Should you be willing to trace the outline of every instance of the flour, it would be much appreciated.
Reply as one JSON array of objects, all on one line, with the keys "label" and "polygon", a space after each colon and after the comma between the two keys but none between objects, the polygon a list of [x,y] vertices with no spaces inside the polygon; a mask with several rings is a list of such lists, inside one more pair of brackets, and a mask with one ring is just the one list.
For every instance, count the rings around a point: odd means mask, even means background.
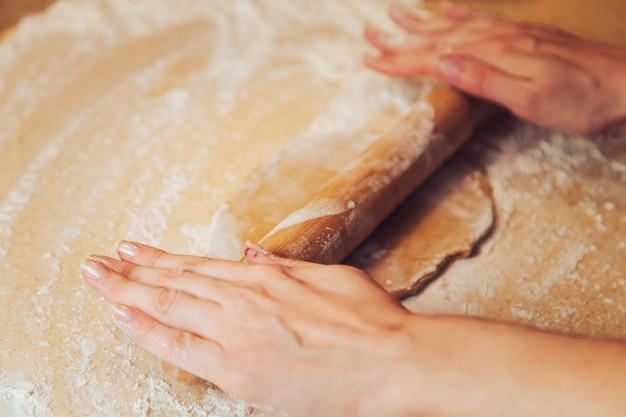
[{"label": "flour", "polygon": [[365,20],[387,25],[385,2],[279,2],[266,7],[253,1],[220,2],[188,1],[183,7],[177,2],[60,0],[40,15],[26,19],[0,43],[0,167],[0,249],[1,301],[10,307],[2,324],[6,335],[0,343],[0,415],[52,416],[91,415],[174,415],[249,416],[252,410],[208,384],[191,387],[164,379],[157,361],[111,325],[109,305],[79,283],[77,265],[88,252],[111,253],[116,241],[125,237],[163,246],[169,250],[238,259],[241,253],[237,222],[220,221],[260,166],[270,169],[280,158],[298,154],[319,159],[318,170],[336,167],[329,145],[340,139],[358,153],[428,88],[418,82],[381,77],[363,68],[361,58],[366,48],[361,33]]},{"label": "flour", "polygon": [[[621,313],[619,307],[605,301],[621,293],[621,269],[610,265],[607,260],[618,255],[620,240],[611,230],[623,230],[619,212],[624,200],[623,192],[625,183],[611,159],[622,154],[610,155],[603,151],[603,146],[610,147],[623,140],[615,137],[588,138],[551,132],[519,122],[511,122],[506,131],[485,132],[473,141],[465,152],[485,167],[493,190],[497,211],[497,220],[494,230],[473,258],[458,261],[420,295],[404,302],[413,312],[467,314],[531,324],[535,326],[604,336],[607,324]],[[599,282],[610,282],[610,289],[595,283]],[[605,306],[596,307],[598,301]]]},{"label": "flour", "polygon": [[26,381],[21,373],[6,373],[7,369],[0,372],[0,416],[22,417],[32,417],[49,415],[49,407],[51,391],[49,387],[44,385]]},{"label": "flour", "polygon": [[[208,384],[190,386],[165,379],[156,360],[112,325],[109,304],[80,284],[77,265],[88,252],[111,254],[118,239],[130,238],[156,244],[173,251],[239,259],[245,238],[260,238],[307,200],[307,189],[330,177],[362,151],[431,87],[427,82],[383,77],[363,68],[361,60],[366,48],[361,35],[365,21],[390,28],[384,1],[280,1],[267,5],[253,1],[190,1],[60,0],[42,14],[25,20],[0,43],[0,231],[0,301],[7,307],[1,323],[5,332],[0,344],[0,416],[55,416],[90,415],[210,416],[239,417],[262,414]],[[623,317],[624,290],[621,261],[626,243],[609,232],[624,230],[626,163],[620,156],[620,142],[608,137],[598,141],[552,133],[519,123],[508,131],[485,136],[468,150],[488,174],[497,203],[497,228],[474,258],[452,265],[444,275],[408,305],[419,311],[470,314],[533,323],[551,328],[614,336],[619,330],[606,317]],[[579,295],[564,301],[558,297],[567,285]],[[601,300],[604,315],[589,310],[593,300]],[[350,209],[329,205],[331,211]]]},{"label": "flour", "polygon": [[242,236],[242,229],[240,220],[232,213],[230,204],[224,204],[221,205],[215,213],[213,217],[210,225],[187,225],[182,229],[186,236],[191,239],[189,246],[192,253],[205,254],[206,256],[225,259],[234,261],[239,260],[243,257],[245,240]]}]

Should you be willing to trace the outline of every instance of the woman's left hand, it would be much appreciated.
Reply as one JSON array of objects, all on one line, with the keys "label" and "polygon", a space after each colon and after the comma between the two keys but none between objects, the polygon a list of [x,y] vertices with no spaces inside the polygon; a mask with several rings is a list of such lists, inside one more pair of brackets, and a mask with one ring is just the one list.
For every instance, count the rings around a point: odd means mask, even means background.
[{"label": "woman's left hand", "polygon": [[359,409],[380,412],[383,402],[376,400],[377,384],[391,369],[390,363],[398,358],[398,350],[411,314],[383,290],[364,272],[347,266],[326,266],[275,257],[257,248],[248,248],[245,254],[248,264],[201,257],[176,255],[137,243],[123,242],[118,247],[119,260],[109,257],[92,255],[83,262],[81,276],[88,285],[114,304],[114,318],[119,327],[138,343],[162,359],[214,383],[229,393],[249,402],[269,405],[295,416],[365,415]]}]

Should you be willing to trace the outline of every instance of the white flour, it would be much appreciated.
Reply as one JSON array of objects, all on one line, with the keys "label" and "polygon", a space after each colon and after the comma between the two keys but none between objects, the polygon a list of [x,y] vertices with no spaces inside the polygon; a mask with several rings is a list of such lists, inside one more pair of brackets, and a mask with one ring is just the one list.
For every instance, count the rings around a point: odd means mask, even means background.
[{"label": "white flour", "polygon": [[620,169],[622,163],[614,159],[623,156],[622,152],[606,152],[624,142],[622,137],[609,136],[592,139],[555,133],[520,122],[507,124],[508,130],[479,135],[469,146],[467,152],[481,160],[491,181],[497,208],[497,221],[494,231],[479,250],[480,255],[451,265],[442,278],[436,281],[417,297],[404,302],[412,311],[428,313],[469,314],[527,323],[540,327],[598,335],[624,336],[622,323],[626,308],[614,305],[613,297],[624,298],[624,281],[621,268],[614,268],[608,260],[621,259],[618,230],[626,231],[626,224],[622,220],[626,206],[626,181]]},{"label": "white flour", "polygon": [[[78,264],[88,252],[109,254],[119,238],[133,238],[171,250],[239,259],[243,234],[264,234],[285,217],[280,210],[303,205],[306,194],[295,181],[284,181],[294,175],[307,184],[334,173],[369,144],[429,88],[417,82],[380,76],[363,68],[360,60],[366,48],[361,33],[366,20],[388,27],[385,2],[346,0],[297,1],[281,0],[266,6],[255,1],[61,0],[43,14],[24,20],[0,45],[0,302],[3,306],[0,352],[0,416],[233,416],[263,415],[208,384],[191,386],[164,379],[157,361],[111,324],[109,304],[79,283]],[[621,261],[626,250],[622,232],[626,229],[626,155],[620,141],[602,137],[597,144],[587,139],[553,134],[521,123],[501,132],[487,134],[467,151],[480,160],[492,182],[498,213],[496,229],[475,258],[452,265],[444,276],[407,304],[417,311],[473,314],[533,323],[549,328],[615,336],[626,313]],[[253,215],[266,221],[253,231],[241,230],[242,219]],[[257,199],[256,214],[240,208],[248,199]],[[603,302],[603,312],[589,311],[594,299]],[[561,299],[565,287],[574,288],[576,297]],[[281,184],[279,188],[265,190],[266,183]]]},{"label": "white flour", "polygon": [[[108,254],[119,238],[131,238],[183,252],[222,254],[227,245],[223,231],[211,229],[210,218],[240,190],[251,173],[295,139],[302,144],[309,141],[309,152],[325,164],[334,164],[323,142],[360,131],[364,145],[378,134],[366,125],[385,112],[400,114],[423,92],[422,85],[375,75],[362,67],[361,58],[366,48],[361,33],[366,19],[387,26],[386,3],[374,1],[273,2],[270,8],[248,0],[228,2],[193,0],[184,2],[59,0],[42,15],[25,19],[0,45],[0,164],[4,170],[0,182],[0,301],[9,307],[2,324],[5,334],[0,346],[0,416],[108,415],[247,416],[254,411],[209,385],[187,386],[163,378],[157,361],[133,343],[111,324],[108,304],[80,284],[77,274],[81,258],[91,251]],[[220,243],[207,233],[223,236]]]}]

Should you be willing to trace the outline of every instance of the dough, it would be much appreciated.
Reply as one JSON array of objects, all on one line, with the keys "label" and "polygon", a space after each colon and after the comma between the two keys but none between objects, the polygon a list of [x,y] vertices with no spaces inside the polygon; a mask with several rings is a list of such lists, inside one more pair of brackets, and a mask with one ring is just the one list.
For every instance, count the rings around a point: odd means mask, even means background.
[{"label": "dough", "polygon": [[372,235],[349,256],[345,262],[368,271],[384,289],[401,299],[414,294],[442,269],[455,259],[469,256],[477,244],[489,233],[494,221],[494,207],[491,190],[485,175],[460,157],[455,157],[441,168],[421,187],[408,198]]}]

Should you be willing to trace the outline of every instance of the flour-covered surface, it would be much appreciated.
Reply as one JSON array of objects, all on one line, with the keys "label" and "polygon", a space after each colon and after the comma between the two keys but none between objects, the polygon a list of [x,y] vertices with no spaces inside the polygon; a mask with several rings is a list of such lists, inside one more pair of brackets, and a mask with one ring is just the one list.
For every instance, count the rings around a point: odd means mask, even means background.
[{"label": "flour-covered surface", "polygon": [[[0,42],[0,301],[2,308],[0,348],[0,416],[225,416],[271,415],[253,409],[207,384],[188,386],[163,377],[158,361],[134,344],[112,325],[109,305],[81,284],[77,267],[88,252],[110,253],[119,238],[135,239],[180,252],[218,256],[236,243],[226,241],[238,223],[220,222],[232,201],[243,201],[245,191],[265,186],[258,173],[274,174],[273,164],[283,156],[311,163],[300,165],[312,185],[318,161],[320,176],[334,170],[332,146],[359,150],[373,139],[428,88],[420,83],[384,78],[361,67],[361,30],[366,19],[386,26],[384,2],[359,0],[277,1],[262,3],[250,0],[231,1],[70,0],[58,2],[41,15],[24,20]],[[472,314],[587,334],[625,336],[626,137],[591,139],[553,134],[522,123],[506,121],[496,129],[483,131],[464,151],[486,174],[495,197],[496,226],[472,259],[457,262],[407,305],[418,312]],[[278,201],[289,193],[267,187],[268,202]],[[272,210],[270,204],[259,211],[263,220]]]},{"label": "flour-covered surface", "polygon": [[469,256],[474,249],[490,232],[494,223],[495,211],[491,188],[485,175],[459,155],[452,158],[440,168],[381,224],[365,241],[348,256],[345,262],[368,272],[385,290],[399,298],[404,298],[415,294],[452,261]]},{"label": "flour-covered surface", "polygon": [[493,190],[496,209],[495,229],[472,258],[456,262],[419,295],[404,303],[415,312],[466,314],[528,324],[538,327],[588,335],[626,338],[626,136],[617,134],[594,138],[587,138],[557,134],[517,121],[505,119],[500,124],[481,131],[463,151],[485,169]]},{"label": "flour-covered surface", "polygon": [[159,362],[127,339],[111,322],[109,305],[82,285],[77,272],[81,260],[88,252],[109,253],[120,238],[134,239],[184,253],[219,255],[220,235],[211,224],[217,209],[232,201],[259,166],[264,165],[286,145],[311,140],[306,155],[310,161],[332,158],[332,148],[344,143],[358,151],[401,114],[425,91],[420,83],[389,79],[366,70],[361,63],[365,47],[361,33],[366,20],[386,23],[386,5],[378,1],[281,1],[277,2],[188,0],[181,1],[70,0],[57,2],[43,14],[25,19],[0,42],[0,301],[2,308],[0,348],[0,416],[118,416],[122,415],[179,416],[247,416],[256,411],[207,384],[187,386],[162,376]]}]

